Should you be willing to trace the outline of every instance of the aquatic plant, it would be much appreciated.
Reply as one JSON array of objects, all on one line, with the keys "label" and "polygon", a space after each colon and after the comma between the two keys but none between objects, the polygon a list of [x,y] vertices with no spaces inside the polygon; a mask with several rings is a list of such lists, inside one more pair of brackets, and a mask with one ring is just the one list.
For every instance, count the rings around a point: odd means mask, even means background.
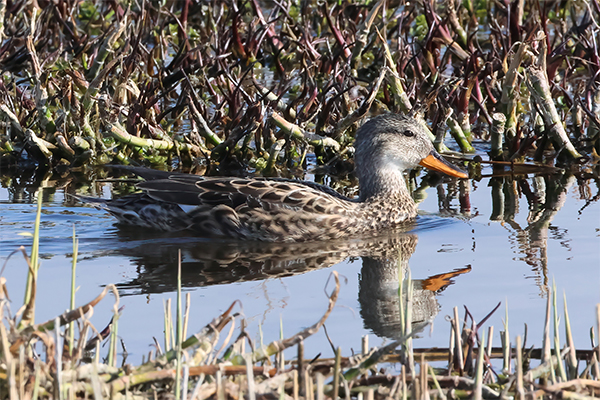
[{"label": "aquatic plant", "polygon": [[[367,2],[363,3],[323,2],[275,3],[270,7],[258,1],[128,3],[91,1],[56,3],[17,2],[11,7],[1,7],[0,38],[4,38],[0,60],[0,117],[8,129],[0,137],[0,165],[13,167],[33,164],[61,172],[109,162],[208,168],[211,172],[251,169],[274,173],[276,168],[305,166],[307,152],[315,152],[318,161],[333,167],[352,155],[352,138],[357,124],[368,114],[416,109],[423,111],[437,149],[446,151],[449,146],[471,154],[473,139],[491,140],[493,160],[519,161],[526,157],[551,162],[558,156],[569,162],[598,151],[600,126],[599,58],[596,42],[599,11],[596,3],[521,2]],[[444,141],[448,131],[456,144]]]}]

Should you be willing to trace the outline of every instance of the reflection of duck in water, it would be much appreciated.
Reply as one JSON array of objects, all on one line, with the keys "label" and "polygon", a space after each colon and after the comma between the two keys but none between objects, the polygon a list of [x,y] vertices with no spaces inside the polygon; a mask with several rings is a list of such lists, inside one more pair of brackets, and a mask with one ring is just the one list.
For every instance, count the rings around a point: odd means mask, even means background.
[{"label": "reflection of duck in water", "polygon": [[283,242],[324,240],[368,234],[402,225],[416,216],[416,206],[407,189],[403,171],[421,165],[460,178],[468,178],[466,174],[442,159],[434,149],[422,125],[414,118],[390,113],[371,119],[357,131],[355,161],[360,187],[360,199],[348,199],[327,187],[311,182],[282,179],[238,178],[208,178],[192,175],[163,173],[142,169],[130,169],[147,180],[138,185],[144,192],[113,200],[83,198],[87,201],[99,203],[122,223],[165,231],[191,230],[201,236]]},{"label": "reflection of duck in water", "polygon": [[[379,336],[397,339],[402,336],[400,315],[399,281],[406,279],[409,259],[415,250],[418,237],[414,234],[408,234],[397,230],[382,236],[363,239],[325,241],[304,243],[265,243],[253,241],[241,242],[217,242],[191,237],[157,238],[155,234],[145,239],[138,232],[132,237],[121,229],[117,243],[104,243],[111,251],[130,257],[132,262],[138,265],[137,277],[117,285],[121,294],[150,294],[177,290],[177,266],[181,249],[181,284],[187,288],[288,277],[331,266],[351,257],[361,257],[363,262],[360,276],[358,298],[365,327]],[[419,331],[435,318],[439,311],[436,295],[452,283],[452,278],[470,271],[469,267],[421,280],[413,280],[412,330]],[[406,305],[406,294],[403,300]]]},{"label": "reflection of duck in water", "polygon": [[[417,235],[403,235],[394,252],[389,252],[376,256],[363,257],[359,288],[359,300],[361,307],[361,314],[365,327],[372,330],[376,335],[396,339],[403,337],[400,307],[399,287],[400,281],[406,279],[406,274],[408,270],[408,261],[415,249],[417,242]],[[412,331],[419,331],[432,322],[439,311],[439,306],[435,295],[452,283],[451,278],[470,271],[469,267],[443,274],[435,275],[423,280],[413,280],[412,315]],[[405,283],[402,303],[407,304],[406,285]]]},{"label": "reflection of duck in water", "polygon": [[[218,242],[190,237],[158,238],[154,234],[145,239],[137,232],[132,236],[128,236],[125,230],[120,230],[117,243],[104,243],[112,251],[130,257],[132,262],[138,265],[138,273],[135,278],[117,285],[121,294],[149,294],[177,290],[177,266],[181,249],[181,284],[185,287],[199,287],[239,282],[288,277],[331,266],[351,257],[361,257],[363,262],[360,279],[359,298],[364,326],[380,336],[396,338],[400,336],[400,305],[398,290],[400,279],[405,279],[409,259],[414,252],[418,236],[395,230],[383,236],[363,239],[341,240],[301,243],[266,243],[253,241],[241,242]],[[435,295],[451,283],[453,277],[468,272],[470,267],[414,281],[412,330],[418,330],[431,322],[440,309]]]},{"label": "reflection of duck in water", "polygon": [[[182,282],[183,287],[199,287],[249,281],[288,277],[331,266],[353,257],[381,257],[385,255],[396,254],[399,246],[404,242],[406,234],[401,230],[393,230],[382,236],[360,239],[320,241],[314,241],[302,243],[269,243],[253,241],[217,241],[178,235],[168,237],[151,234],[142,235],[138,230],[129,232],[125,228],[117,231],[118,237],[113,240],[104,240],[102,244],[108,250],[98,253],[102,255],[117,254],[128,257],[137,267],[137,276],[131,280],[117,285],[122,294],[145,293],[149,294],[177,290],[177,266],[181,250]],[[408,224],[402,228],[411,229],[413,224]]]}]

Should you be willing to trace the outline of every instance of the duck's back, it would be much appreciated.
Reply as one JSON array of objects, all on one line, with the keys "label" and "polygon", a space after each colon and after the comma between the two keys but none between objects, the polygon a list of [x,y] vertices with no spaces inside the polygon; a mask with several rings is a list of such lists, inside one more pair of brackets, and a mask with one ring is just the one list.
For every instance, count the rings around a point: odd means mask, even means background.
[{"label": "duck's back", "polygon": [[362,212],[361,204],[338,193],[328,187],[311,182],[282,179],[242,178],[209,178],[186,175],[171,175],[166,178],[160,177],[137,184],[144,192],[113,200],[103,201],[102,205],[122,223],[165,231],[192,230],[201,236],[283,242],[289,242],[331,239],[355,234],[358,228],[357,219]]}]

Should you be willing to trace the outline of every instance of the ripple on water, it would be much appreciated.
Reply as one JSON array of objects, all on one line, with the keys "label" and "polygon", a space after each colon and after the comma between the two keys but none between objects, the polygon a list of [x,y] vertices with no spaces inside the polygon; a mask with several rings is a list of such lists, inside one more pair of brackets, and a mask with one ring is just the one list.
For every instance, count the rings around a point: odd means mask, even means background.
[{"label": "ripple on water", "polygon": [[455,225],[464,223],[460,219],[444,217],[438,215],[432,214],[421,214],[417,217],[415,226],[410,232],[415,233],[427,232],[433,230],[437,230],[441,229],[450,228]]}]

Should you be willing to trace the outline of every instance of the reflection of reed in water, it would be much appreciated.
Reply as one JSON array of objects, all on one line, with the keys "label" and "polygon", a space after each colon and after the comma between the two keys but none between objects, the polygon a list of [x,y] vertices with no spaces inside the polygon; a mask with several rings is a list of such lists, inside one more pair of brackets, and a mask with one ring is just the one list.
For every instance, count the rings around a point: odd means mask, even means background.
[{"label": "reflection of reed in water", "polygon": [[[490,220],[500,222],[509,232],[509,240],[513,245],[516,260],[523,261],[531,267],[541,296],[545,297],[548,292],[548,237],[560,239],[561,246],[569,248],[569,241],[566,237],[569,231],[550,225],[555,216],[565,203],[569,189],[577,182],[581,200],[586,200],[586,204],[582,207],[581,211],[593,202],[598,201],[600,195],[593,196],[589,186],[590,182],[597,181],[598,172],[590,169],[586,172],[581,171],[574,175],[558,168],[538,167],[531,165],[521,165],[521,171],[515,165],[515,171],[507,171],[501,168],[494,170],[494,174],[490,176],[489,187],[491,187],[492,209]],[[472,217],[469,198],[470,186],[468,181],[450,182],[445,189],[441,185],[437,186],[439,211],[441,215],[449,214],[458,215],[468,218]],[[528,203],[527,226],[523,228],[515,219],[519,212],[519,200],[523,195]],[[555,173],[529,177],[525,175],[535,169],[550,170]],[[434,185],[424,178],[419,189],[415,193],[420,196],[427,187]],[[460,211],[451,206],[458,199]]]},{"label": "reflection of reed in water", "polygon": [[[471,203],[470,199],[471,185],[470,180],[464,180],[454,181],[446,185],[446,190],[441,183],[445,178],[437,174],[428,173],[422,180],[418,188],[414,189],[413,196],[417,204],[423,202],[427,197],[426,190],[434,186],[437,192],[438,198],[439,213],[443,216],[458,216],[466,218],[474,217],[471,213]],[[458,199],[459,209],[457,209],[452,204],[455,199]]]},{"label": "reflection of reed in water", "polygon": [[[550,231],[555,230],[551,225],[552,220],[565,203],[568,190],[575,181],[574,175],[564,174],[563,175],[537,176],[530,179],[525,178],[499,177],[491,178],[490,183],[492,190],[492,213],[489,220],[505,222],[504,226],[510,230],[509,240],[514,244],[514,248],[518,255],[517,259],[523,261],[529,265],[534,273],[536,283],[540,289],[540,295],[545,297],[548,292],[548,264],[547,243]],[[514,220],[519,211],[519,195],[525,195],[528,205],[527,227],[524,228]],[[564,247],[569,245],[565,242],[560,242]]]},{"label": "reflection of reed in water", "polygon": [[[405,290],[401,300],[399,291],[400,281],[406,279],[409,266],[408,261],[414,252],[418,239],[416,235],[404,235],[398,242],[394,252],[389,252],[385,255],[363,257],[363,265],[361,271],[359,289],[359,300],[361,307],[361,314],[366,328],[372,330],[376,335],[398,340],[403,336],[401,315],[405,311],[400,308],[407,304],[407,296]],[[440,309],[435,295],[452,283],[451,279],[456,276],[470,271],[469,267],[444,274],[436,275],[423,280],[412,280],[413,287],[412,306],[412,331],[420,331],[433,321]],[[408,286],[403,284],[404,290]]]}]

